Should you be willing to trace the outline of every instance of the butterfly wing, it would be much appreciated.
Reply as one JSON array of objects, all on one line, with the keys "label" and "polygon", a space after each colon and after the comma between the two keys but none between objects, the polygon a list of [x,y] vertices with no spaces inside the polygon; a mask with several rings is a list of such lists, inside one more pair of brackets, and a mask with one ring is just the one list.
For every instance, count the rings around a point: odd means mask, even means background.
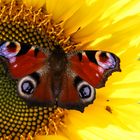
[{"label": "butterfly wing", "polygon": [[96,95],[94,87],[92,86],[88,83],[82,79],[78,76],[73,73],[69,72],[68,73],[64,75],[64,79],[61,93],[58,98],[58,103],[57,101],[58,106],[63,107],[61,108],[74,109],[78,110],[82,112],[83,112],[85,107],[92,103],[95,99],[95,95]]},{"label": "butterfly wing", "polygon": [[120,68],[120,60],[115,54],[108,52],[102,51],[98,51],[98,50],[96,51],[86,51],[80,52],[75,55],[70,56],[69,58],[70,64],[70,68],[78,75],[83,79],[89,83],[96,88],[99,88],[104,86],[107,79],[114,71],[121,71]]},{"label": "butterfly wing", "polygon": [[38,71],[26,76],[22,78],[18,81],[18,95],[26,101],[28,105],[33,105],[53,106],[55,103],[55,101],[52,93],[50,87],[51,87],[50,83],[51,83],[50,73],[49,75],[47,70],[46,72],[46,68],[45,66],[39,70]]},{"label": "butterfly wing", "polygon": [[47,58],[46,54],[45,54],[37,48],[34,47],[27,44],[15,42],[3,42],[0,46],[0,56],[4,57],[7,61],[8,69],[10,73],[10,74],[14,79],[18,79],[19,80],[17,86],[18,90],[17,94],[22,98],[29,104],[33,105],[33,104],[37,105],[41,105],[45,104],[48,106],[54,105],[54,99],[51,93],[49,84],[50,82],[50,78],[47,72],[47,64],[46,60]]},{"label": "butterfly wing", "polygon": [[85,107],[92,103],[95,99],[96,95],[95,90],[95,88],[99,88],[105,85],[105,83],[108,77],[112,72],[116,71],[120,71],[120,61],[118,57],[114,54],[109,52],[99,51],[83,51],[73,55],[72,53],[68,54],[69,63],[67,72],[64,77],[63,86],[61,93],[59,96],[58,101],[58,105],[61,107],[69,109],[75,109],[80,111],[83,112]]},{"label": "butterfly wing", "polygon": [[8,69],[12,77],[16,79],[19,78],[23,77],[36,71],[42,67],[46,62],[46,55],[37,48],[34,47],[28,44],[21,43],[15,42],[3,42],[0,46],[0,56],[4,57],[7,60],[8,64]]}]

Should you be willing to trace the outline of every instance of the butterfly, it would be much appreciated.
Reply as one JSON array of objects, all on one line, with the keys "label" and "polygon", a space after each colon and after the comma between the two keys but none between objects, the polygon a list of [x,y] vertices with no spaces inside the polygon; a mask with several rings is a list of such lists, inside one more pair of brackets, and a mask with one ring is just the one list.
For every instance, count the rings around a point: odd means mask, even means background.
[{"label": "butterfly", "polygon": [[114,54],[109,52],[103,51],[98,50],[74,51],[67,53],[58,45],[55,46],[54,49],[47,49],[45,54],[39,47],[31,46],[30,44],[15,42],[17,41],[5,41],[0,44],[0,55],[4,60],[8,69],[8,73],[10,74],[12,78],[18,80],[17,85],[17,92],[18,96],[24,100],[28,105],[35,105],[52,106],[56,105],[63,108],[70,109],[74,109],[83,112],[85,107],[93,103],[96,97],[96,93],[95,89],[100,88],[104,86],[107,79],[114,71],[120,71],[120,59]]}]

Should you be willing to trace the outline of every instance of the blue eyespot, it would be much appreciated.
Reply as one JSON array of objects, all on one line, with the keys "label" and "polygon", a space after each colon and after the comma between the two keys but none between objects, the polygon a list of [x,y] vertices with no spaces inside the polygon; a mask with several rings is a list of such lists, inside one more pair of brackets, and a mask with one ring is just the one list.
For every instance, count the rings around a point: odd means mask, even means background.
[{"label": "blue eyespot", "polygon": [[19,43],[17,42],[7,42],[3,43],[0,47],[0,56],[2,56],[6,58],[11,58],[17,55],[20,49],[21,48]]},{"label": "blue eyespot", "polygon": [[33,79],[35,78],[31,76],[27,76],[25,77],[20,80],[19,79],[18,86],[18,93],[21,98],[27,99],[31,97],[32,97],[33,93],[34,95],[34,90],[36,89],[37,83],[36,79]]},{"label": "blue eyespot", "polygon": [[96,53],[95,57],[98,64],[100,66],[105,69],[106,69],[113,68],[111,69],[115,68],[116,65],[116,61],[112,54],[108,52],[99,51],[97,52]]},{"label": "blue eyespot", "polygon": [[77,88],[79,95],[84,103],[93,102],[93,101],[95,98],[96,93],[94,87],[90,85],[90,84],[85,81],[82,81],[77,84]]},{"label": "blue eyespot", "polygon": [[82,85],[79,90],[79,93],[82,99],[85,99],[90,97],[91,95],[91,89],[89,85]]}]

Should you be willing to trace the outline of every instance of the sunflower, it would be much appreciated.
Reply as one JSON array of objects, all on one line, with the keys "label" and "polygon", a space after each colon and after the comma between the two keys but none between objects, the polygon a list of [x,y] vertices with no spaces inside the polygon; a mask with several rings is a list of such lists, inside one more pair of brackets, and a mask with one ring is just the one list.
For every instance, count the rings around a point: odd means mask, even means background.
[{"label": "sunflower", "polygon": [[85,139],[90,140],[106,140],[115,139],[119,140],[124,138],[136,140],[140,139],[140,113],[139,109],[140,105],[140,80],[139,76],[140,72],[140,43],[140,33],[139,29],[140,19],[140,4],[139,0],[73,0],[71,1],[65,0],[0,0],[0,41],[13,40],[43,47],[48,47],[48,42],[45,40],[49,40],[49,43],[59,43],[66,51],[70,51],[74,49],[78,49],[83,50],[87,49],[104,50],[112,52],[120,56],[122,73],[114,73],[109,79],[105,87],[97,90],[97,96],[94,104],[88,106],[83,113],[77,111],[71,110],[68,111],[57,107],[35,107],[29,108],[16,94],[16,81],[13,81],[7,74],[4,69],[3,64],[0,64],[0,112],[0,138],[5,139],[32,139],[32,138],[41,140],[50,139],[64,140],[71,139],[81,140]]}]

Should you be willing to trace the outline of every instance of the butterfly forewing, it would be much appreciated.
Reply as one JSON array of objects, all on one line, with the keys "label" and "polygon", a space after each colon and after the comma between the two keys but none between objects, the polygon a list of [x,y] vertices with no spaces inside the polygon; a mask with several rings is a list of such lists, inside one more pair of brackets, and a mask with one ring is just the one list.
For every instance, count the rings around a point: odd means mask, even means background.
[{"label": "butterfly forewing", "polygon": [[105,83],[109,75],[111,75],[112,72],[116,71],[120,71],[120,62],[119,58],[115,55],[109,52],[99,51],[84,51],[79,53],[75,55],[74,55],[69,58],[70,66],[71,68],[76,74],[81,76],[81,78],[88,82],[93,86],[96,88],[99,88],[105,85]]},{"label": "butterfly forewing", "polygon": [[5,60],[8,61],[8,68],[9,70],[11,75],[14,79],[21,78],[36,71],[42,67],[44,64],[45,66],[46,56],[46,55],[40,51],[36,52],[34,47],[28,44],[19,43],[15,42],[5,42],[1,44],[0,55],[7,59]]}]

